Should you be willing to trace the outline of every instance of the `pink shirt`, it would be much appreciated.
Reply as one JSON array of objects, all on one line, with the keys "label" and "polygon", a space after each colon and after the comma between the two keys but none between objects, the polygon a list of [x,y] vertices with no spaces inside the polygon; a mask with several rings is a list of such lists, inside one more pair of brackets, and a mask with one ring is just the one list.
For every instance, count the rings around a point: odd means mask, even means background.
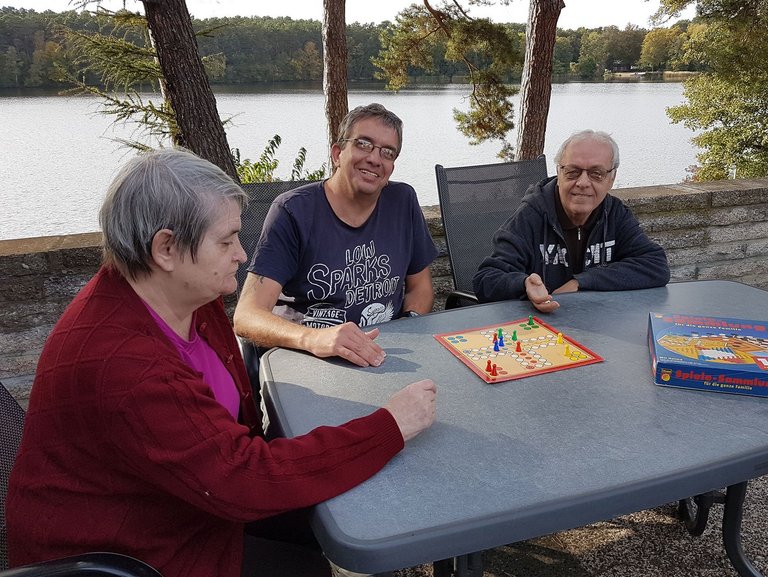
[{"label": "pink shirt", "polygon": [[194,369],[202,373],[203,379],[211,389],[216,400],[237,420],[239,411],[239,395],[233,378],[217,355],[204,339],[200,338],[196,331],[194,320],[191,325],[189,340],[185,340],[173,331],[170,327],[145,301],[144,304],[166,337],[173,343],[183,360]]}]

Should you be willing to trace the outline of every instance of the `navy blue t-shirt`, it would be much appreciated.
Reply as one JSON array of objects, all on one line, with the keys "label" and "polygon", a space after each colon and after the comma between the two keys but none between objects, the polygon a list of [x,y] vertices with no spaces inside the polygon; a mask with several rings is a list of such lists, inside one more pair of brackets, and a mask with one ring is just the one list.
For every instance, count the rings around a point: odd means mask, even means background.
[{"label": "navy blue t-shirt", "polygon": [[383,188],[376,207],[367,221],[359,227],[350,227],[336,216],[327,200],[322,182],[303,186],[278,196],[271,206],[248,270],[276,281],[282,286],[282,293],[274,310],[281,317],[309,326],[319,328],[333,326],[350,321],[362,327],[388,321],[401,315],[403,302],[406,276],[420,272],[432,262],[437,254],[413,188],[405,183],[391,182]]}]

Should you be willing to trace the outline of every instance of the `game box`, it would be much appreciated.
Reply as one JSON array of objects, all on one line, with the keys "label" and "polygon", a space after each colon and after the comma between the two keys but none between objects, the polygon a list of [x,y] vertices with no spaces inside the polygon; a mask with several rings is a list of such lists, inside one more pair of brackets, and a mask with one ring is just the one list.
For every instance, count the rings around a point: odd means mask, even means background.
[{"label": "game box", "polygon": [[758,396],[768,396],[768,321],[760,321],[715,317],[651,312],[649,316],[648,337],[655,383],[665,386]]}]

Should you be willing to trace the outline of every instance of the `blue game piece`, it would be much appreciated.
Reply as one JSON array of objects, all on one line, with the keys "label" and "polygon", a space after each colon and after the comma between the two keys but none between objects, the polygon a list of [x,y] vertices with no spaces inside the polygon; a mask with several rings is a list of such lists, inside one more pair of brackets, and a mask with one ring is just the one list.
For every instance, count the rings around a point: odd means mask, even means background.
[{"label": "blue game piece", "polygon": [[499,352],[499,344],[498,340],[494,342],[493,350],[496,352]]}]

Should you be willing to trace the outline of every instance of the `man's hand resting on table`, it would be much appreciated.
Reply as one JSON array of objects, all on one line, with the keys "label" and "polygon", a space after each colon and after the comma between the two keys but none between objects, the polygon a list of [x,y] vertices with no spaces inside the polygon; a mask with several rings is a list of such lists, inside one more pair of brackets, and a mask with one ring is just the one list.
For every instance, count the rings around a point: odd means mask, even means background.
[{"label": "man's hand resting on table", "polygon": [[365,332],[352,322],[347,322],[335,327],[312,330],[305,344],[305,349],[318,357],[323,357],[339,356],[361,367],[380,366],[386,355],[383,349],[373,341],[379,334],[379,329],[375,329]]},{"label": "man's hand resting on table", "polygon": [[410,440],[433,424],[435,417],[436,385],[432,380],[426,379],[411,384],[393,395],[385,406],[395,418],[405,442]]}]

